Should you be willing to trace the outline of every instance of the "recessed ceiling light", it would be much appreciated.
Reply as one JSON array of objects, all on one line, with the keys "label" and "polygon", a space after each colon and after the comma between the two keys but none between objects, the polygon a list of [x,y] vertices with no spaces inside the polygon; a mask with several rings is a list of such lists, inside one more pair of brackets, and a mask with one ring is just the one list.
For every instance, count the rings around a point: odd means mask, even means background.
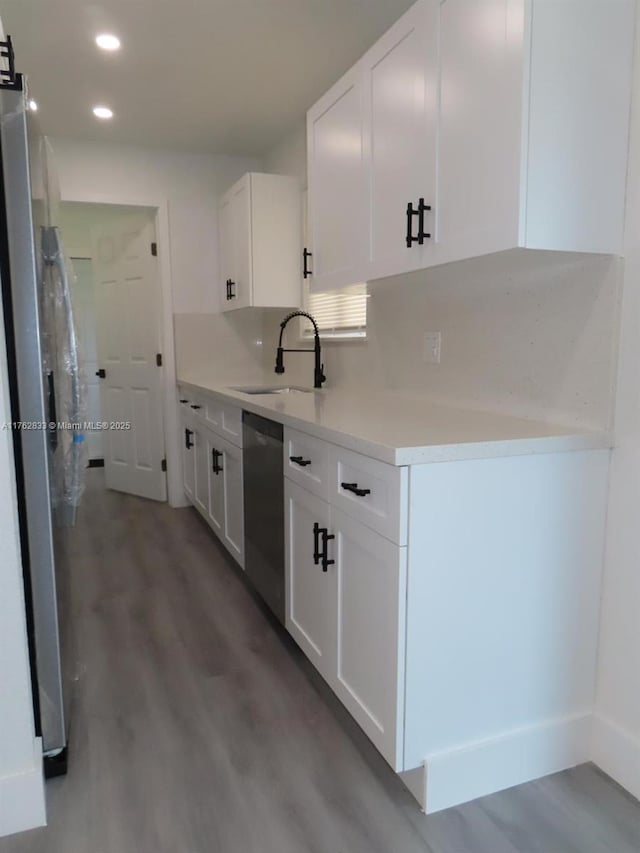
[{"label": "recessed ceiling light", "polygon": [[34,112],[38,110],[38,106],[37,102],[33,99],[28,100],[28,106],[29,110]]},{"label": "recessed ceiling light", "polygon": [[113,116],[113,111],[109,108],[105,106],[95,106],[93,109],[93,113],[97,118],[102,119],[111,119]]},{"label": "recessed ceiling light", "polygon": [[95,40],[98,47],[106,51],[115,51],[119,49],[121,45],[120,39],[112,34],[104,33],[98,35]]}]

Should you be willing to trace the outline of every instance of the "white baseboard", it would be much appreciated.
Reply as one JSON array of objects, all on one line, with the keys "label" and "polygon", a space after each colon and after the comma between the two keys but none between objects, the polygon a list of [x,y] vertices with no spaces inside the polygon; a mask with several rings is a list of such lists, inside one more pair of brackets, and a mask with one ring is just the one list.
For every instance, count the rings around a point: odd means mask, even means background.
[{"label": "white baseboard", "polygon": [[4,777],[0,777],[0,837],[45,825],[46,819],[44,784],[42,764],[42,746],[41,741],[38,737],[34,745],[34,762],[31,768],[19,774]]},{"label": "white baseboard", "polygon": [[640,800],[640,739],[599,714],[593,716],[591,760],[600,768],[634,796]]},{"label": "white baseboard", "polygon": [[426,772],[423,798],[416,795],[415,784],[408,786],[428,814],[450,807],[587,762],[590,758],[592,715],[588,713],[529,727],[428,756],[425,761]]}]

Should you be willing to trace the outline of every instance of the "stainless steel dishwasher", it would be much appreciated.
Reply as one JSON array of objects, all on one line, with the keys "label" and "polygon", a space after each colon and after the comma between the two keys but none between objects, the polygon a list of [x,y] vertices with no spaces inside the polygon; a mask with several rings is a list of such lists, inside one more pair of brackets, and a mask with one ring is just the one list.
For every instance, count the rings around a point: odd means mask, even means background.
[{"label": "stainless steel dishwasher", "polygon": [[280,621],[284,623],[285,616],[284,513],[283,435],[282,425],[245,411],[243,415],[243,458],[245,549],[245,572],[258,593]]}]

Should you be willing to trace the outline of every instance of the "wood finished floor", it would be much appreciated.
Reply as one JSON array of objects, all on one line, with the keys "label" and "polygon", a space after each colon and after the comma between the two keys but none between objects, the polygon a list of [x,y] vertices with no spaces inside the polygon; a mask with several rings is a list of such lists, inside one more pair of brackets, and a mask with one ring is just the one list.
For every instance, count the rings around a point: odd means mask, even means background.
[{"label": "wood finished floor", "polygon": [[0,840],[0,853],[364,853],[637,853],[640,849],[640,804],[592,766],[585,766],[431,816],[424,817],[400,782],[320,683],[290,639],[273,624],[239,578],[194,510],[179,510],[101,489],[102,471],[90,471],[91,482],[74,536],[67,542],[71,571],[70,593],[77,648],[68,776],[48,782],[49,827]]}]

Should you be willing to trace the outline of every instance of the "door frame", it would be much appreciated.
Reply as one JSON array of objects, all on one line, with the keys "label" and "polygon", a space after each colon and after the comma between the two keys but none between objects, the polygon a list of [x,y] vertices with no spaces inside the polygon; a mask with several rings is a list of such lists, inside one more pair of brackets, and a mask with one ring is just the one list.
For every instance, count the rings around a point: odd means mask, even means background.
[{"label": "door frame", "polygon": [[[131,197],[88,194],[62,195],[61,202],[116,206],[140,207],[155,210],[155,228],[158,247],[158,265],[160,308],[160,345],[163,356],[163,393],[162,398],[166,457],[167,461],[167,493],[169,506],[183,507],[188,505],[182,484],[182,465],[179,433],[173,311],[173,302],[170,245],[169,204],[167,199],[148,197],[143,195]],[[64,249],[69,254],[71,249],[81,252],[81,247],[71,246]]]}]

